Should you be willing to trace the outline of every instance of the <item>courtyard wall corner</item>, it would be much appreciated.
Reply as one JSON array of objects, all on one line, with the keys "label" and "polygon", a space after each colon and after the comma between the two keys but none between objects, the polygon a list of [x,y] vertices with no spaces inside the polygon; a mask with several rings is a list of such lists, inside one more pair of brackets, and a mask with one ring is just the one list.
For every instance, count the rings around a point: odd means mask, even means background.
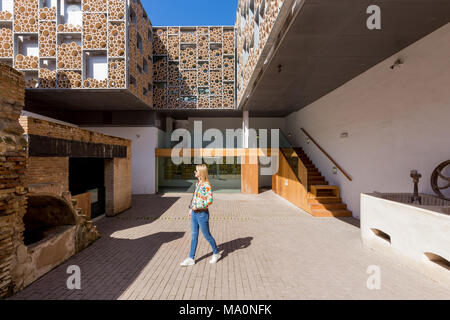
[{"label": "courtyard wall corner", "polygon": [[0,64],[0,180],[0,298],[12,293],[14,288],[12,273],[13,268],[24,255],[23,235],[24,227],[22,219],[26,211],[26,188],[24,176],[26,165],[26,142],[23,136],[23,130],[18,121],[22,109],[24,105],[24,76],[7,65]]}]

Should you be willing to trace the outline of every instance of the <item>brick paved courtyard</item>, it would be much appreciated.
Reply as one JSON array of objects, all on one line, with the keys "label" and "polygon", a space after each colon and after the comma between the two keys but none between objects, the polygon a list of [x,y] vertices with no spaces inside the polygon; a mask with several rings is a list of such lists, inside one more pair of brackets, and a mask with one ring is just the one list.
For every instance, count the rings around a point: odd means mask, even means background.
[{"label": "brick paved courtyard", "polygon": [[[211,213],[211,230],[224,257],[215,265],[210,265],[208,261],[211,255],[210,246],[200,234],[195,266],[184,268],[178,265],[188,254],[190,239],[187,211],[190,195],[182,194],[173,194],[133,197],[133,208],[115,218],[103,218],[95,222],[103,236],[94,244],[44,276],[11,299],[446,299],[450,298],[450,289],[412,270],[395,256],[377,253],[362,246],[357,220],[350,218],[342,219],[314,218],[267,190],[260,195],[216,194]],[[66,289],[67,269],[68,265],[78,265],[81,269],[81,290],[70,290]],[[381,269],[382,290],[369,290],[366,286],[368,275],[366,271],[369,265],[378,265]]]}]

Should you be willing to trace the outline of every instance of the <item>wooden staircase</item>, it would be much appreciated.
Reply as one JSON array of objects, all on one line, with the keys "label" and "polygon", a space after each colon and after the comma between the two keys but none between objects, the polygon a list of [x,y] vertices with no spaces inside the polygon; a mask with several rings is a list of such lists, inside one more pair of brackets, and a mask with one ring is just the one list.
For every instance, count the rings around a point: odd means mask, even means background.
[{"label": "wooden staircase", "polygon": [[310,159],[302,148],[294,148],[295,151],[307,170],[307,186],[308,190],[307,201],[312,215],[318,217],[352,217],[352,212],[347,209],[347,205],[343,203],[340,197],[340,191],[338,186],[330,186],[329,183]]}]

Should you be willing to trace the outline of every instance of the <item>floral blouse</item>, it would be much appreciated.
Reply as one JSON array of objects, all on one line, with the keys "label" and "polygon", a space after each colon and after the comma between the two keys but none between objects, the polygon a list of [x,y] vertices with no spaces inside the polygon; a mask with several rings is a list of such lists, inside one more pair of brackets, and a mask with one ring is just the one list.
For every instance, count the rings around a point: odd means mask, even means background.
[{"label": "floral blouse", "polygon": [[213,201],[212,188],[209,182],[205,182],[199,186],[199,182],[197,181],[192,201],[192,207],[194,206],[199,210],[205,210],[207,209],[209,205],[211,205]]}]

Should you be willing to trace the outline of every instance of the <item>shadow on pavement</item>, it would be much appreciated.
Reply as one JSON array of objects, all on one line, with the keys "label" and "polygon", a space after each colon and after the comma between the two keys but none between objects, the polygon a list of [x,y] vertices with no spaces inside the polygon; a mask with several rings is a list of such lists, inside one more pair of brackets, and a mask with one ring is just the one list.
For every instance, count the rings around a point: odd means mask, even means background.
[{"label": "shadow on pavement", "polygon": [[[42,277],[23,290],[9,298],[13,300],[30,299],[44,300],[49,299],[117,299],[133,284],[158,251],[163,245],[182,238],[186,232],[156,232],[148,229],[144,226],[152,223],[163,214],[176,202],[181,198],[178,197],[151,196],[133,196],[132,208],[117,216],[104,218],[95,223],[103,236],[91,245]],[[79,266],[81,271],[81,290],[68,290],[66,282],[69,276],[66,269],[72,265]]]},{"label": "shadow on pavement", "polygon": [[360,220],[357,219],[353,217],[338,217],[340,218],[335,218],[341,221],[351,225],[355,227],[360,228]]},{"label": "shadow on pavement", "polygon": [[[253,239],[253,237],[246,237],[244,238],[240,238],[224,243],[218,245],[218,249],[222,256],[220,260],[224,259],[225,258],[230,254],[238,250],[246,248],[250,246]],[[212,256],[212,252],[210,253],[205,255],[197,259],[196,258],[196,263],[208,258],[208,257]]]}]

